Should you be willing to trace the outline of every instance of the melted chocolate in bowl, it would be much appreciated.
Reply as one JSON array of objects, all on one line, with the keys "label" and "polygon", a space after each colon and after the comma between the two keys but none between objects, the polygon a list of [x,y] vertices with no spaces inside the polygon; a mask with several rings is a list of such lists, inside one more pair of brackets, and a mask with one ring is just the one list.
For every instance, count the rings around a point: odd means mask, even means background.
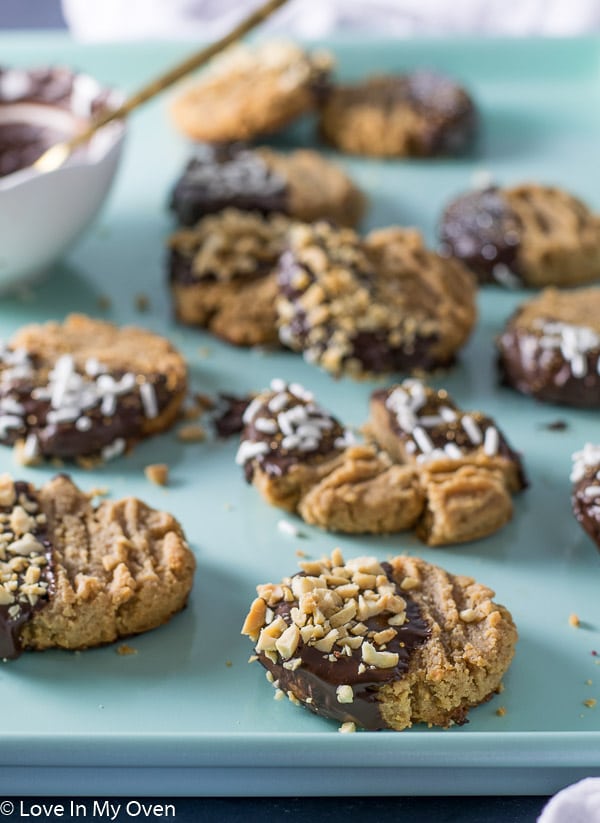
[{"label": "melted chocolate in bowl", "polygon": [[0,105],[0,178],[30,166],[51,146],[73,136],[80,123],[71,113],[55,107],[36,103]]}]

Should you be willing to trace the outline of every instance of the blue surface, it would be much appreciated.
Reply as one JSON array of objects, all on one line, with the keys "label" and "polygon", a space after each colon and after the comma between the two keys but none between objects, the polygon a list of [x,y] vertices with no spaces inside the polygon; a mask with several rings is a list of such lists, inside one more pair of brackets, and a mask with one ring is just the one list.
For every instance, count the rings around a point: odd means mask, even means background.
[{"label": "blue surface", "polygon": [[[252,489],[245,487],[232,461],[235,443],[183,447],[170,433],[140,446],[131,458],[117,461],[94,474],[73,472],[83,487],[107,483],[115,497],[132,492],[180,517],[200,561],[191,607],[165,628],[134,640],[137,656],[123,659],[111,647],[75,656],[62,653],[31,655],[0,670],[0,699],[16,707],[3,721],[0,789],[26,792],[31,785],[31,745],[37,754],[36,791],[64,793],[76,782],[81,791],[192,794],[334,793],[409,794],[549,793],[582,775],[600,772],[600,712],[583,708],[582,700],[597,694],[594,648],[600,646],[597,588],[598,554],[569,514],[569,452],[597,434],[597,415],[542,407],[495,386],[492,339],[522,296],[491,289],[481,295],[481,323],[457,369],[434,382],[448,387],[462,405],[494,413],[516,447],[525,450],[533,488],[516,502],[515,521],[492,539],[443,551],[424,548],[408,534],[384,539],[337,538],[303,526],[302,550],[318,556],[340,543],[348,554],[408,551],[493,586],[516,618],[522,637],[502,696],[472,712],[469,726],[447,732],[423,729],[396,734],[337,735],[336,727],[286,703],[275,703],[259,669],[245,664],[250,648],[238,632],[255,584],[294,571],[298,545],[276,531],[280,513],[267,507]],[[600,133],[600,111],[597,105],[600,49],[596,41],[489,43],[454,42],[383,43],[375,55],[359,44],[339,43],[340,68],[347,76],[424,64],[450,71],[473,87],[483,112],[484,133],[476,155],[453,161],[386,163],[339,158],[372,196],[368,226],[400,222],[418,225],[430,240],[442,202],[469,185],[472,172],[484,166],[506,183],[529,177],[564,184],[600,208],[597,182],[592,176]],[[98,314],[98,297],[108,294],[113,304],[103,315],[118,322],[134,321],[167,334],[189,357],[194,389],[246,391],[264,386],[275,374],[295,379],[314,389],[321,402],[353,424],[364,421],[370,385],[331,380],[290,354],[264,355],[229,348],[200,333],[175,327],[162,278],[163,242],[171,224],[163,208],[168,191],[189,150],[169,126],[164,101],[156,101],[134,118],[121,174],[103,218],[46,282],[25,298],[4,300],[0,308],[4,336],[26,321],[60,317],[72,309]],[[130,90],[190,49],[176,44],[80,47],[59,36],[0,38],[4,63],[66,62]],[[144,482],[142,467],[158,460],[170,463],[174,485],[160,490]],[[136,315],[133,298],[141,291],[151,296],[151,312]],[[308,122],[279,140],[284,146],[308,137]],[[547,432],[541,426],[559,417],[570,421],[567,432]],[[42,483],[52,469],[25,471],[26,478]],[[577,611],[585,625],[578,632],[568,625],[568,614]],[[9,453],[1,451],[0,470],[13,469]],[[494,713],[501,704],[508,709],[504,718]]]}]

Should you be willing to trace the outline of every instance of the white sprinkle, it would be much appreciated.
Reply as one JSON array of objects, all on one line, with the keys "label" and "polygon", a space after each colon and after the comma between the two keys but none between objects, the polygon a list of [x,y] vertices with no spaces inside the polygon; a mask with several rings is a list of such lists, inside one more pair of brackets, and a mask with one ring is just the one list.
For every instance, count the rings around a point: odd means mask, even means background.
[{"label": "white sprinkle", "polygon": [[306,402],[311,402],[315,396],[311,392],[305,389],[301,384],[297,383],[291,383],[289,386],[289,392],[294,395],[298,398]]},{"label": "white sprinkle", "polygon": [[463,457],[463,453],[456,443],[450,442],[444,445],[444,451],[445,455],[451,459],[460,459]]},{"label": "white sprinkle", "polygon": [[12,429],[19,428],[22,424],[22,419],[15,415],[0,415],[0,436],[5,437],[7,433],[7,430]]},{"label": "white sprinkle", "polygon": [[79,417],[80,412],[78,408],[74,407],[63,407],[56,410],[50,410],[46,416],[47,423],[52,424],[64,422],[71,422]]},{"label": "white sprinkle", "polygon": [[23,457],[26,463],[34,460],[39,455],[39,443],[36,434],[30,433],[27,437],[23,449]]},{"label": "white sprinkle", "polygon": [[158,403],[155,388],[153,384],[149,382],[145,382],[140,385],[139,389],[145,416],[149,419],[153,419],[158,417]]},{"label": "white sprinkle", "polygon": [[300,437],[295,434],[289,434],[282,439],[281,444],[282,448],[289,450],[295,449],[300,447],[301,441]]},{"label": "white sprinkle", "polygon": [[107,370],[106,367],[99,363],[99,361],[95,358],[88,358],[85,363],[84,368],[86,374],[91,377],[95,377]]},{"label": "white sprinkle", "polygon": [[115,394],[106,394],[103,398],[101,404],[101,413],[105,416],[109,417],[115,414],[117,402]]},{"label": "white sprinkle", "polygon": [[426,428],[438,426],[444,422],[443,418],[439,415],[425,415],[418,418],[419,425],[426,427]]},{"label": "white sprinkle", "polygon": [[258,417],[254,422],[254,426],[256,430],[262,433],[269,434],[275,434],[277,431],[277,425],[274,420],[262,417]]},{"label": "white sprinkle", "polygon": [[492,269],[492,276],[499,284],[507,288],[516,289],[521,286],[521,279],[511,271],[508,266],[502,263],[496,263]]},{"label": "white sprinkle", "polygon": [[474,171],[471,176],[471,187],[474,189],[487,189],[494,185],[494,178],[491,170],[480,168]]},{"label": "white sprinkle", "polygon": [[303,452],[307,452],[317,450],[319,446],[319,439],[315,438],[308,437],[306,438],[302,438],[298,445],[298,449]]},{"label": "white sprinkle", "polygon": [[498,431],[494,426],[490,426],[485,430],[483,449],[485,454],[490,457],[497,455],[499,444],[499,435]]},{"label": "white sprinkle", "polygon": [[242,419],[243,424],[249,424],[252,420],[255,414],[262,406],[262,400],[258,397],[254,397],[251,401],[246,408],[243,414]]},{"label": "white sprinkle", "polygon": [[6,396],[0,400],[0,408],[1,412],[8,414],[23,415],[25,411],[25,407],[14,398],[10,396]]},{"label": "white sprinkle", "polygon": [[425,430],[417,426],[413,429],[412,434],[413,439],[421,451],[426,454],[432,452],[434,448],[432,441],[425,431]]},{"label": "white sprinkle", "polygon": [[412,455],[416,452],[417,448],[416,444],[411,440],[409,440],[405,445],[405,449],[407,453]]},{"label": "white sprinkle", "polygon": [[287,535],[294,537],[300,537],[300,530],[296,526],[296,525],[285,519],[280,519],[277,523],[277,529],[281,532]]},{"label": "white sprinkle", "polygon": [[286,393],[276,394],[268,403],[268,408],[272,413],[276,414],[283,410],[289,403],[289,399]]},{"label": "white sprinkle", "polygon": [[126,444],[125,440],[122,438],[117,438],[114,442],[104,447],[101,452],[103,460],[107,461],[111,460],[123,454]]},{"label": "white sprinkle", "polygon": [[302,438],[306,438],[319,440],[321,437],[321,432],[320,428],[311,422],[308,422],[300,424],[296,430],[296,434]]},{"label": "white sprinkle", "polygon": [[445,422],[453,422],[457,419],[457,415],[455,411],[449,407],[444,406],[439,408],[440,417],[441,416]]},{"label": "white sprinkle", "polygon": [[586,376],[587,372],[587,359],[584,355],[580,353],[575,353],[572,357],[570,361],[570,366],[572,374],[576,378],[582,378]]},{"label": "white sprinkle", "polygon": [[76,429],[83,432],[90,430],[92,426],[92,422],[89,418],[85,416],[81,416],[76,420],[75,425]]},{"label": "white sprinkle", "polygon": [[254,442],[246,440],[241,442],[236,455],[235,462],[239,465],[243,465],[250,460],[258,456],[269,452],[269,447],[267,443],[261,442]]},{"label": "white sprinkle", "polygon": [[585,497],[595,498],[600,496],[600,485],[590,485],[584,489],[583,493]]},{"label": "white sprinkle", "polygon": [[481,431],[475,420],[469,415],[463,415],[461,422],[462,427],[473,445],[480,445],[483,439]]},{"label": "white sprinkle", "polygon": [[287,413],[282,412],[278,414],[277,420],[277,424],[279,429],[284,436],[288,436],[293,435],[294,431],[293,426],[288,417]]},{"label": "white sprinkle", "polygon": [[287,386],[286,381],[280,378],[275,378],[271,380],[270,386],[271,390],[277,393],[286,391]]},{"label": "white sprinkle", "polygon": [[580,481],[585,475],[588,468],[596,467],[600,467],[600,445],[596,445],[591,443],[586,443],[583,449],[574,453],[572,457],[574,465],[570,477],[571,482],[576,483]]}]

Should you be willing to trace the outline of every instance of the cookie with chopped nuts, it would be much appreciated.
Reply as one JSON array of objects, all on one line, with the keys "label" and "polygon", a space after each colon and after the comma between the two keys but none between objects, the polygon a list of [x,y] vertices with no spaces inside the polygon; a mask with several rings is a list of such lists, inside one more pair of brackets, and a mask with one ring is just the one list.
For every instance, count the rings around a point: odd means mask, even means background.
[{"label": "cookie with chopped nuts", "polygon": [[103,644],[159,626],[184,607],[192,584],[195,562],[180,526],[171,515],[151,509],[137,499],[129,498],[117,502],[105,501],[95,508],[87,495],[79,490],[67,476],[59,475],[38,489],[4,475],[0,479],[0,657],[13,658],[25,649],[40,650],[51,648],[82,649]]},{"label": "cookie with chopped nuts", "polygon": [[256,657],[279,695],[350,728],[403,730],[417,723],[446,727],[466,722],[469,710],[487,700],[497,692],[513,657],[518,632],[508,610],[492,601],[494,592],[468,577],[452,575],[418,558],[399,556],[381,564],[375,557],[358,557],[345,561],[339,548],[328,558],[300,563],[301,572],[276,584],[260,585],[241,632],[254,641]]},{"label": "cookie with chopped nuts", "polygon": [[520,306],[510,319],[498,340],[499,360],[502,381],[513,388],[540,401],[584,408],[600,408],[600,286],[572,291],[560,291],[550,288]]},{"label": "cookie with chopped nuts", "polygon": [[476,131],[476,112],[474,104],[467,91],[447,77],[430,71],[421,70],[410,74],[374,76],[356,85],[336,86],[321,107],[320,131],[326,140],[343,151],[353,154],[381,157],[426,157],[460,153],[471,145]]},{"label": "cookie with chopped nuts", "polygon": [[170,111],[174,123],[185,135],[197,141],[218,143],[252,139],[281,129],[302,114],[315,108],[318,98],[329,88],[329,74],[334,62],[329,52],[319,51],[309,52],[290,42],[271,41],[253,46],[241,45],[233,47],[212,62],[209,68],[173,100]]},{"label": "cookie with chopped nuts", "polygon": [[397,462],[416,466],[425,498],[425,504],[417,525],[417,533],[428,545],[443,545],[469,541],[490,535],[506,524],[512,515],[511,494],[524,489],[526,482],[520,457],[511,447],[493,419],[480,412],[461,411],[445,390],[435,390],[416,380],[406,380],[401,384],[377,390],[371,395],[369,432],[378,444]]},{"label": "cookie with chopped nuts", "polygon": [[169,278],[177,318],[184,324],[205,328],[233,345],[278,345],[275,304],[277,293],[276,265],[285,244],[285,238],[290,225],[290,219],[279,213],[264,216],[257,212],[247,212],[236,209],[226,209],[222,212],[202,218],[193,228],[178,230],[170,237]]},{"label": "cookie with chopped nuts", "polygon": [[471,274],[458,261],[445,259],[425,248],[420,234],[416,230],[393,227],[372,232],[362,239],[351,229],[340,229],[321,221],[312,225],[293,225],[288,233],[288,246],[280,258],[278,274],[279,296],[277,306],[280,341],[287,347],[303,352],[305,358],[335,375],[346,373],[354,377],[399,371],[427,370],[450,365],[468,338],[476,319],[475,282]]},{"label": "cookie with chopped nuts", "polygon": [[117,326],[81,315],[71,315],[62,323],[51,322],[23,327],[0,351],[0,443],[20,445],[20,462],[30,463],[47,458],[75,459],[98,458],[107,460],[121,454],[137,440],[167,429],[175,420],[185,396],[187,377],[185,361],[166,339],[143,329]]},{"label": "cookie with chopped nuts", "polygon": [[289,385],[280,380],[273,380],[269,391],[258,394],[247,407],[243,416],[244,427],[236,460],[244,469],[246,480],[253,483],[267,502],[291,512],[297,513],[307,522],[328,530],[350,533],[386,533],[400,531],[409,527],[415,522],[422,508],[422,495],[412,468],[394,465],[386,454],[371,446],[355,446],[352,434],[315,402],[313,395],[298,384]]},{"label": "cookie with chopped nuts", "polygon": [[451,202],[442,215],[439,232],[442,252],[459,259],[473,271],[481,283],[494,283],[510,287],[528,287],[541,288],[549,286],[566,287],[589,283],[600,278],[600,216],[595,214],[579,199],[559,188],[526,183],[515,187],[501,188],[494,186],[465,193]]},{"label": "cookie with chopped nuts", "polygon": [[313,150],[298,149],[286,154],[264,147],[253,148],[242,144],[200,145],[173,190],[170,205],[181,225],[192,226],[205,215],[231,208],[268,214],[280,212],[299,220],[309,222],[319,219],[328,219],[340,225],[355,226],[363,216],[366,198],[341,169]]},{"label": "cookie with chopped nuts", "polygon": [[575,517],[600,550],[600,445],[586,443],[583,449],[573,454],[573,466],[570,478],[572,485],[572,506]]}]

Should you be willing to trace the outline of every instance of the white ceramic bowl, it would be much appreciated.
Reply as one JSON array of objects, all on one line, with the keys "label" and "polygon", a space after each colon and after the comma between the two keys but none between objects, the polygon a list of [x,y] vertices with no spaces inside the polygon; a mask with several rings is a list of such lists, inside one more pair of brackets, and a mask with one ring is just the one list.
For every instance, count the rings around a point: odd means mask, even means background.
[{"label": "white ceramic bowl", "polygon": [[[52,172],[40,173],[29,167],[0,177],[0,290],[4,291],[38,278],[67,250],[96,216],[108,192],[117,168],[125,133],[125,125],[121,122],[109,124],[96,134],[85,149],[75,154],[62,166]],[[50,87],[50,100],[27,90],[27,79],[36,74],[18,70],[0,72],[0,124],[17,121],[69,134],[101,103],[116,107],[122,100],[120,93],[104,90],[88,75],[75,75],[63,69],[58,69],[63,86],[57,90],[56,83],[47,82],[42,90],[45,94]]]}]

